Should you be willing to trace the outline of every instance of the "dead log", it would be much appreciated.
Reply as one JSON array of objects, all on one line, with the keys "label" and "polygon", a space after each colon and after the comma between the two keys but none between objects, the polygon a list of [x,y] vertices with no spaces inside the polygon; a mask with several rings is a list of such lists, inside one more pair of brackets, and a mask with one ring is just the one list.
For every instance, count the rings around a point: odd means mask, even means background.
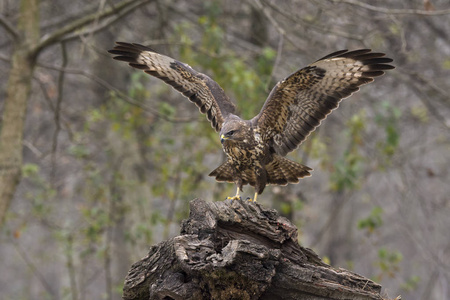
[{"label": "dead log", "polygon": [[127,300],[170,299],[181,300],[196,299],[336,299],[381,300],[381,286],[374,282],[353,272],[334,268],[324,263],[312,250],[300,246],[297,241],[297,228],[287,219],[279,215],[275,210],[265,208],[259,204],[247,201],[206,202],[195,198],[190,205],[190,217],[182,223],[181,235],[163,242],[151,248],[147,256],[133,264],[126,278],[122,297]]}]

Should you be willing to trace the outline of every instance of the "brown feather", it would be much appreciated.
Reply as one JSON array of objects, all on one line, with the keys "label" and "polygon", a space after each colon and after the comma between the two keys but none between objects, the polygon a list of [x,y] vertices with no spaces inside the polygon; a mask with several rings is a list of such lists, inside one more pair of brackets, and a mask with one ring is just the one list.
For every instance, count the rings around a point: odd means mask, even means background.
[{"label": "brown feather", "polygon": [[198,106],[200,111],[206,115],[212,126],[216,131],[220,131],[225,118],[230,114],[234,113],[235,106],[226,95],[223,90],[217,83],[207,76],[194,70],[188,65],[156,52],[152,49],[138,44],[133,44],[121,42],[116,42],[116,46],[107,52],[116,55],[114,59],[127,62],[133,67],[142,70],[148,74],[158,78],[170,85],[189,99]]},{"label": "brown feather", "polygon": [[300,178],[310,176],[310,172],[312,169],[308,167],[298,163],[277,155],[274,155],[273,161],[266,165],[266,169],[268,174],[268,184],[286,185],[289,183],[298,183]]},{"label": "brown feather", "polygon": [[253,123],[260,127],[263,134],[263,139],[268,143],[272,143],[276,153],[283,156],[298,147],[332,110],[337,108],[340,101],[358,90],[361,85],[372,82],[374,77],[383,75],[385,70],[395,68],[389,64],[393,59],[382,57],[386,54],[372,52],[368,48],[354,51],[348,51],[344,50],[333,53],[298,71],[278,83],[273,89],[258,116],[253,119]]}]

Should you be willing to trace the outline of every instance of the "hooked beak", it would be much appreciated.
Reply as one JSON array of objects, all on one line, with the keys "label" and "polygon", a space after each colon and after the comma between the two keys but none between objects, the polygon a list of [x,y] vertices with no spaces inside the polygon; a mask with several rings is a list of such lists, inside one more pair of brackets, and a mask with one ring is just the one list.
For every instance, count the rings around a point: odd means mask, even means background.
[{"label": "hooked beak", "polygon": [[221,143],[223,144],[225,140],[226,140],[229,138],[224,136],[226,135],[222,134],[221,137]]}]

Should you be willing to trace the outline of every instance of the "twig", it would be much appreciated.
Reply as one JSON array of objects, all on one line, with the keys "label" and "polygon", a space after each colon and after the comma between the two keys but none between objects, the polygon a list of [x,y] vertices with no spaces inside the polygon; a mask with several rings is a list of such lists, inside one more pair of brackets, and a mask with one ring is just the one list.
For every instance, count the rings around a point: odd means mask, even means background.
[{"label": "twig", "polygon": [[[43,82],[39,76],[33,76],[34,80],[38,80],[37,81],[41,89],[44,96],[44,99],[48,105],[48,106],[53,113],[55,113],[55,107],[52,102],[52,98],[49,94],[46,87],[45,88],[45,83]],[[66,120],[60,120],[60,123],[64,123],[63,124],[68,135],[70,140],[73,141],[73,137],[74,135],[69,122]],[[41,158],[46,157],[48,153],[42,154],[41,152]],[[63,115],[59,117],[64,117]]]},{"label": "twig", "polygon": [[332,0],[332,2],[337,3],[345,3],[357,6],[373,11],[386,14],[411,14],[416,15],[433,16],[450,14],[450,9],[438,10],[431,11],[414,9],[400,9],[384,8],[375,6],[368,4],[355,0]]},{"label": "twig", "polygon": [[134,9],[152,0],[124,0],[118,4],[105,10],[100,13],[96,12],[76,20],[73,22],[50,34],[43,37],[38,45],[35,50],[37,53],[44,48],[50,45],[60,41],[68,34],[72,33],[93,22],[113,15],[118,14],[123,10],[130,9]]},{"label": "twig", "polygon": [[426,91],[422,91],[418,86],[422,86],[426,84],[436,92],[441,94],[443,101],[447,101],[448,97],[447,93],[434,85],[430,84],[423,76],[418,76],[417,72],[404,72],[402,73],[409,77],[405,80],[404,76],[399,77],[404,81],[407,82],[418,82],[421,84],[408,84],[412,92],[417,95],[421,102],[426,106],[428,110],[434,117],[438,121],[447,128],[450,128],[450,124],[448,123],[446,119],[441,113],[435,106],[433,102],[430,98],[428,93]]},{"label": "twig", "polygon": [[119,221],[118,218],[122,219],[123,217],[118,206],[118,202],[122,202],[123,192],[120,185],[119,171],[123,160],[125,155],[121,154],[112,164],[112,176],[109,182],[109,190],[110,194],[108,204],[108,218],[109,222],[105,229],[106,239],[105,237],[104,254],[104,259],[105,285],[105,289],[106,299],[112,300],[113,296],[113,290],[112,269],[111,271],[112,263],[111,264],[112,258],[113,232],[114,228],[112,227],[115,225],[117,226]]},{"label": "twig", "polygon": [[30,151],[36,155],[36,157],[41,158],[43,155],[43,153],[38,149],[30,142],[29,141],[24,139],[22,143],[25,147],[27,147]]},{"label": "twig", "polygon": [[12,240],[12,244],[13,244],[16,250],[19,255],[24,261],[27,266],[35,276],[36,276],[52,299],[56,299],[56,295],[52,288],[52,287],[47,281],[44,275],[40,272],[36,266],[30,259],[27,254],[20,246],[16,241]]},{"label": "twig", "polygon": [[98,5],[95,0],[90,3],[84,6],[82,10],[78,11],[70,11],[65,14],[52,16],[51,19],[41,20],[41,30],[48,31],[52,28],[58,27],[59,28],[65,25],[69,22],[73,20],[79,19],[83,17],[92,13],[98,9]]},{"label": "twig", "polygon": [[250,1],[250,6],[251,5],[256,9],[261,11],[275,28],[278,32],[281,35],[289,41],[293,46],[297,47],[297,43],[290,38],[286,33],[286,31],[282,27],[272,16],[268,10],[264,7],[260,1],[261,0],[252,0],[254,1]]},{"label": "twig", "polygon": [[407,73],[410,77],[410,78],[414,80],[421,81],[421,85],[424,84],[431,88],[432,89],[437,93],[441,95],[442,102],[443,101],[448,102],[449,105],[450,103],[450,95],[449,93],[438,86],[431,80],[422,75],[422,73],[418,72],[404,72]]},{"label": "twig", "polygon": [[0,60],[1,60],[10,64],[11,63],[11,59],[10,58],[3,55],[0,55]]},{"label": "twig", "polygon": [[340,213],[347,202],[348,197],[345,196],[343,191],[337,191],[336,195],[332,204],[334,208],[333,214],[330,215],[325,225],[320,229],[319,233],[315,235],[315,239],[311,242],[309,246],[312,248],[316,247],[321,241],[327,231],[331,228],[332,228]]},{"label": "twig", "polygon": [[20,36],[18,32],[15,30],[13,25],[9,23],[9,21],[5,18],[3,14],[0,14],[0,25],[2,25],[9,34],[12,35],[13,39],[15,40],[19,39]]},{"label": "twig", "polygon": [[[109,27],[112,24],[119,20],[126,15],[131,12],[136,8],[143,4],[144,3],[138,3],[135,5],[131,5],[124,9],[118,12],[112,17],[108,19],[105,20],[107,21],[100,22],[99,18],[98,17],[95,21],[95,25],[91,28],[87,30],[79,32],[72,32],[60,40],[62,41],[67,41],[79,38],[80,37],[86,35],[92,35],[104,29]],[[150,0],[146,0],[144,1],[148,1]]]},{"label": "twig", "polygon": [[279,40],[277,49],[277,53],[272,69],[271,73],[265,85],[265,90],[269,90],[269,86],[277,67],[278,66],[281,59],[281,57],[283,49],[283,35],[280,35],[280,39]]},{"label": "twig", "polygon": [[70,281],[70,288],[72,296],[72,300],[78,300],[78,291],[76,278],[75,273],[75,267],[73,259],[73,236],[71,232],[67,238],[66,253],[67,262],[66,263],[68,269]]},{"label": "twig", "polygon": [[65,74],[65,69],[68,63],[66,47],[65,42],[61,43],[62,60],[62,64],[61,69],[59,73],[58,84],[58,93],[56,101],[56,104],[54,112],[54,119],[56,128],[53,134],[51,156],[51,181],[53,184],[55,179],[56,173],[56,153],[58,142],[58,136],[61,129],[60,118],[61,105],[63,98],[63,90]]},{"label": "twig", "polygon": [[[185,123],[189,122],[198,121],[198,118],[172,118],[166,115],[160,113],[155,109],[151,107],[144,105],[138,101],[130,97],[121,91],[111,85],[107,82],[95,75],[88,72],[84,70],[70,68],[66,68],[63,70],[67,73],[84,76],[92,80],[106,89],[112,91],[118,95],[122,99],[130,104],[140,108],[149,113],[164,120],[174,123]],[[43,68],[60,71],[62,69],[59,67],[38,63],[38,66]]]},{"label": "twig", "polygon": [[353,35],[353,33],[337,30],[334,25],[332,28],[327,28],[320,26],[309,20],[306,20],[299,15],[294,14],[284,10],[282,10],[276,5],[270,2],[264,1],[264,4],[269,7],[274,11],[284,17],[290,20],[295,24],[300,22],[302,24],[311,28],[312,29],[322,33],[329,33],[349,39],[360,41],[364,40],[363,36],[359,35]]}]

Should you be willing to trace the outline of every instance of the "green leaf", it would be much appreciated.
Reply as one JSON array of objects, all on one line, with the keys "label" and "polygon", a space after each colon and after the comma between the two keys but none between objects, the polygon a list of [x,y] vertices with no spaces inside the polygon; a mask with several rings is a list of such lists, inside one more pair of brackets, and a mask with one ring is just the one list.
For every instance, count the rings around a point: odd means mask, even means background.
[{"label": "green leaf", "polygon": [[372,209],[372,210],[369,216],[358,221],[358,229],[366,229],[369,233],[373,232],[383,224],[382,217],[382,215],[383,211],[381,207],[377,206]]},{"label": "green leaf", "polygon": [[169,117],[170,117],[174,116],[176,112],[176,108],[170,104],[166,102],[160,102],[159,105],[159,111],[160,113]]},{"label": "green leaf", "polygon": [[22,176],[25,178],[35,175],[39,172],[39,166],[35,164],[29,163],[25,163],[27,164],[22,165]]},{"label": "green leaf", "polygon": [[449,70],[450,68],[450,59],[446,59],[443,63],[442,66],[444,69]]},{"label": "green leaf", "polygon": [[69,147],[68,152],[72,155],[79,158],[84,158],[88,157],[90,153],[87,147],[83,145],[80,144],[76,144]]}]

